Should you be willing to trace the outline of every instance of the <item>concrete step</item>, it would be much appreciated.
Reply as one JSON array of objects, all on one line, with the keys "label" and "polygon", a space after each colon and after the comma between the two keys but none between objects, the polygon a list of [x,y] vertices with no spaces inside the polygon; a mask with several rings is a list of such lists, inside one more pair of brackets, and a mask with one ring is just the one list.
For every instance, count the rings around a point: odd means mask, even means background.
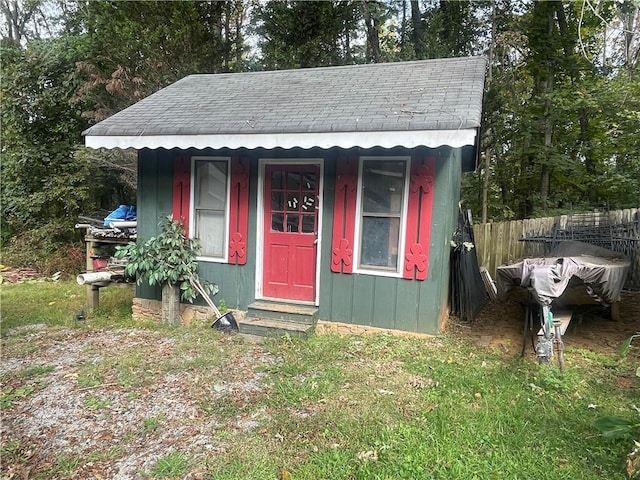
[{"label": "concrete step", "polygon": [[256,301],[248,306],[248,311],[247,316],[257,318],[291,321],[299,323],[303,323],[309,325],[314,325],[317,320],[318,308],[313,306],[265,301]]},{"label": "concrete step", "polygon": [[307,338],[312,335],[315,329],[313,324],[269,318],[264,318],[248,316],[239,323],[239,332],[243,334],[266,337],[267,336],[277,337],[282,336],[288,336],[296,338]]}]

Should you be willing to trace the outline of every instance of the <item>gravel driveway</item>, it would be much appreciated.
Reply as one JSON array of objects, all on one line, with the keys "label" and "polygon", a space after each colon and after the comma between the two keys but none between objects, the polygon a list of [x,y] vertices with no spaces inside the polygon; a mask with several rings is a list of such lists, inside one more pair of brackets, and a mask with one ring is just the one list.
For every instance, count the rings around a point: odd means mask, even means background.
[{"label": "gravel driveway", "polygon": [[[1,374],[3,395],[3,411],[1,442],[3,450],[2,479],[30,478],[30,474],[48,472],[49,477],[66,477],[65,471],[74,478],[97,478],[126,479],[145,478],[159,459],[177,450],[195,458],[209,458],[228,447],[218,434],[221,428],[255,429],[261,423],[255,419],[240,417],[222,420],[206,408],[224,396],[245,397],[260,394],[265,388],[259,368],[278,361],[257,345],[238,345],[239,340],[221,339],[220,348],[241,348],[241,355],[234,357],[234,378],[229,378],[229,371],[212,362],[211,368],[206,368],[206,359],[190,358],[191,353],[182,349],[180,340],[152,330],[118,330],[51,329],[42,324],[3,332]],[[173,368],[171,360],[154,368],[151,358],[162,359],[180,358],[185,368]],[[187,478],[199,478],[197,468]],[[189,361],[202,366],[189,368]]]}]

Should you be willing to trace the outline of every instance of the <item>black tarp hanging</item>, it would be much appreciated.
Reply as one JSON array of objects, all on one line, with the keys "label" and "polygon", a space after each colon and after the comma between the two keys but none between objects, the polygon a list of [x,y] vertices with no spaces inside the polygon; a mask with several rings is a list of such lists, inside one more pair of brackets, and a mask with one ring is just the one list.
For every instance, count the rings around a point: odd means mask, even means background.
[{"label": "black tarp hanging", "polygon": [[469,213],[465,213],[460,210],[456,229],[453,234],[450,264],[451,271],[450,278],[450,300],[451,312],[463,321],[472,321],[489,299],[480,271],[475,246],[475,242]]}]

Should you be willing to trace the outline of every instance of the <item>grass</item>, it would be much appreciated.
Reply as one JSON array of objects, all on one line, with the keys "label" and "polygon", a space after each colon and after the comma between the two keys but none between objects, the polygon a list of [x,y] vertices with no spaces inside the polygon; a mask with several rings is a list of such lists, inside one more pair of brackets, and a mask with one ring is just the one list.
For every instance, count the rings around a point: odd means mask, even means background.
[{"label": "grass", "polygon": [[173,452],[163,457],[159,458],[157,462],[151,470],[151,476],[154,478],[164,479],[171,478],[183,478],[186,473],[188,473],[192,460],[180,452]]},{"label": "grass", "polygon": [[[128,312],[130,298],[125,290],[105,289],[101,295],[102,309],[88,321],[77,325],[71,315],[82,306],[84,289],[67,282],[2,286],[2,329],[45,323],[54,335],[63,327],[78,329],[141,329],[147,340],[133,347],[101,351],[99,359],[79,366],[78,388],[90,388],[107,384],[120,385],[138,402],[160,376],[175,376],[183,380],[206,418],[216,419],[213,437],[224,449],[166,450],[143,475],[153,478],[181,478],[196,470],[202,479],[276,479],[278,470],[286,470],[292,479],[527,479],[624,479],[624,460],[632,439],[606,439],[593,428],[594,420],[605,415],[632,416],[639,397],[638,379],[632,386],[620,387],[619,375],[627,375],[637,356],[620,361],[614,356],[567,348],[568,367],[566,372],[478,348],[461,337],[440,337],[432,340],[402,339],[390,336],[322,336],[303,341],[273,338],[259,348],[203,328],[170,328],[153,324],[134,324]],[[20,402],[18,391],[46,377],[52,367],[44,366],[13,372],[1,380],[13,389],[4,393],[3,402]],[[131,433],[131,443],[153,434],[154,441],[169,429],[165,413],[150,413]],[[62,479],[78,469],[75,457],[62,453],[51,461],[52,472]],[[23,443],[3,437],[3,462],[24,463]],[[259,375],[259,390],[239,396],[228,386]],[[94,452],[102,460],[113,465],[128,447],[121,443],[110,452]],[[4,339],[14,356],[25,354],[19,336]],[[97,411],[109,405],[94,393],[86,397],[85,405]],[[258,367],[253,357],[264,354],[277,360]]]},{"label": "grass", "polygon": [[[82,310],[86,310],[86,287],[77,285],[76,281],[57,281],[36,280],[18,284],[12,284],[4,283],[0,289],[1,314],[0,319],[0,330],[44,324],[50,327],[70,327],[81,326],[82,322],[76,322],[74,314]],[[135,326],[131,319],[131,299],[133,295],[132,291],[128,289],[112,288],[101,289],[100,298],[100,307],[96,309],[91,318],[94,327],[115,325],[126,326]]]}]

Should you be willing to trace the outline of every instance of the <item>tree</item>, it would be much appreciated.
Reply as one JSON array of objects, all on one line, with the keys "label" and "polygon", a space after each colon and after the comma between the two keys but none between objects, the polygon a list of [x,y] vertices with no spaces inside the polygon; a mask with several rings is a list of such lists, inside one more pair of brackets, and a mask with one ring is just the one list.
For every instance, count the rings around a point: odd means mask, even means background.
[{"label": "tree", "polygon": [[15,45],[21,45],[30,40],[53,36],[56,32],[58,24],[58,12],[64,8],[64,2],[57,0],[0,0],[0,9],[3,19],[0,29],[3,41]]},{"label": "tree", "polygon": [[74,39],[68,38],[59,40],[33,41],[25,49],[15,45],[3,47],[1,99],[2,105],[2,153],[3,179],[1,192],[3,237],[13,234],[18,235],[25,232],[41,232],[49,243],[73,238],[73,225],[82,209],[91,208],[89,181],[92,173],[89,163],[75,157],[74,152],[85,123],[81,117],[81,106],[70,102],[80,81],[75,74],[75,61],[81,57],[82,46]]},{"label": "tree", "polygon": [[[485,204],[488,218],[498,219],[577,210],[605,204],[612,208],[637,206],[638,176],[638,143],[636,139],[639,126],[637,97],[637,69],[629,70],[626,66],[622,36],[612,37],[607,33],[615,25],[621,25],[618,8],[613,4],[597,12],[588,7],[594,3],[538,2],[517,4],[503,0],[495,0],[496,10],[491,22],[495,31],[490,82],[485,96],[483,154],[490,153],[479,173],[466,176],[464,188],[466,203],[479,213]],[[483,180],[487,180],[485,203],[478,194]]]},{"label": "tree", "polygon": [[[261,46],[262,68],[269,70],[337,65],[360,61],[361,56],[353,50],[352,39],[361,17],[358,2],[322,1],[271,1],[257,7],[255,14],[256,31],[263,39]],[[368,5],[369,10],[373,6]]]},{"label": "tree", "polygon": [[87,80],[77,95],[94,107],[84,112],[84,116],[92,121],[99,121],[187,75],[195,73],[215,73],[243,70],[242,20],[245,8],[241,2],[172,2],[152,1],[108,2],[83,3],[75,12],[74,27],[85,31],[89,48],[87,59],[77,66]]}]

